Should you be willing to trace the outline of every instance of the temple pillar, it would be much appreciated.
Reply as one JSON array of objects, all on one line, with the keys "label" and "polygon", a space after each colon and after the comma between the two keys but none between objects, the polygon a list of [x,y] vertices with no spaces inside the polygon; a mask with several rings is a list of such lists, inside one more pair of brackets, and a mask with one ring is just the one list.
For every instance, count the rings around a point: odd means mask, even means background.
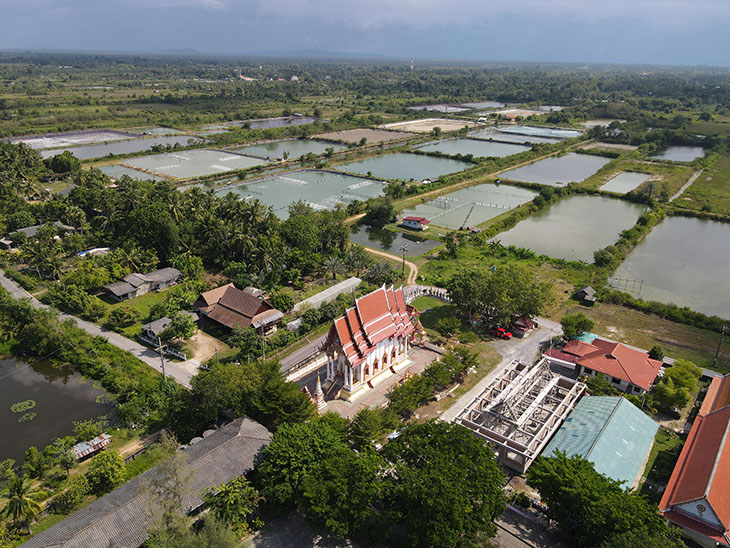
[{"label": "temple pillar", "polygon": [[364,363],[366,362],[361,362],[359,368],[359,377],[360,383],[363,383],[365,379],[364,378]]}]

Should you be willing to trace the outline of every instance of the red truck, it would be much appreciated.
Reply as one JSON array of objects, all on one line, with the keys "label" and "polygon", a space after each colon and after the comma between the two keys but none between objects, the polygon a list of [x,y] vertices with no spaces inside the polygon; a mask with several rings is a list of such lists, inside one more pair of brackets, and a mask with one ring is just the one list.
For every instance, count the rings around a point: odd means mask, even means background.
[{"label": "red truck", "polygon": [[510,340],[512,337],[512,333],[503,328],[499,327],[501,328],[494,328],[490,329],[490,333],[499,338],[505,340]]}]

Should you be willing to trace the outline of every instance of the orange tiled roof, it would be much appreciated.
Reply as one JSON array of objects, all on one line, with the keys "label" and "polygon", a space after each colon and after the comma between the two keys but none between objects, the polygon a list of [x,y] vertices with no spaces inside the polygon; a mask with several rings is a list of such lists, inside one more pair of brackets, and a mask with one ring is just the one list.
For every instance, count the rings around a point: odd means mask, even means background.
[{"label": "orange tiled roof", "polygon": [[713,379],[710,385],[700,410],[700,414],[704,415],[730,405],[730,374],[720,377]]},{"label": "orange tiled roof", "polygon": [[663,365],[660,361],[649,358],[647,353],[629,348],[620,343],[616,343],[597,338],[590,344],[580,341],[572,340],[563,348],[562,352],[579,357],[575,362],[582,366],[629,382],[646,390],[650,389]]},{"label": "orange tiled roof", "polygon": [[[716,540],[724,539],[725,544],[730,544],[730,439],[730,404],[704,415],[701,411],[694,422],[660,503],[660,509],[664,516],[681,525],[686,526]],[[682,512],[677,506],[696,501],[700,503],[707,503],[722,525],[721,527],[714,526]],[[724,386],[727,376],[722,379],[713,379],[716,388]]]},{"label": "orange tiled roof", "polygon": [[415,329],[411,322],[415,309],[406,305],[401,288],[395,290],[391,287],[387,289],[384,286],[356,300],[355,306],[347,310],[344,315],[334,320],[327,339],[327,346],[337,341],[351,366],[356,365],[363,361],[372,350],[382,341],[393,336],[407,336],[414,333]]}]

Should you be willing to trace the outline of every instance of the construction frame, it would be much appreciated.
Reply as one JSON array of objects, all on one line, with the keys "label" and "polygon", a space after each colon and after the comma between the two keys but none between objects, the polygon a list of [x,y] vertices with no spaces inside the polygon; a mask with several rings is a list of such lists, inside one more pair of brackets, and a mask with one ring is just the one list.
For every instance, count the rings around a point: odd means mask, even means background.
[{"label": "construction frame", "polygon": [[514,360],[493,381],[457,415],[456,422],[466,427],[495,446],[499,460],[506,466],[521,474],[525,473],[575,406],[585,389],[584,383],[556,374],[551,370],[548,362],[544,358],[533,365]]}]

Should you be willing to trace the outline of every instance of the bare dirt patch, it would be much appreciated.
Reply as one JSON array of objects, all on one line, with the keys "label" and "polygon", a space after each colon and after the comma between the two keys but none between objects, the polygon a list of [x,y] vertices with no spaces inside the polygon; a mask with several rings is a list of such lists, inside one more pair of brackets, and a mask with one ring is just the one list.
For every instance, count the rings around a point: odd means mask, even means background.
[{"label": "bare dirt patch", "polygon": [[633,151],[638,149],[638,147],[633,145],[599,142],[592,142],[582,147],[583,150],[603,150],[625,152]]},{"label": "bare dirt patch", "polygon": [[456,131],[461,129],[466,126],[470,128],[477,127],[476,123],[467,121],[435,118],[428,118],[419,120],[390,123],[381,127],[393,130],[399,130],[420,133],[430,133],[435,127],[439,127],[443,132]]},{"label": "bare dirt patch", "polygon": [[313,136],[314,139],[321,139],[349,143],[359,143],[364,137],[367,143],[371,144],[375,144],[413,137],[411,134],[397,131],[390,131],[375,129],[363,128],[361,129],[355,129],[324,133]]},{"label": "bare dirt patch", "polygon": [[228,345],[202,331],[198,330],[194,336],[189,339],[188,343],[188,347],[191,353],[191,358],[203,363],[216,355],[216,349],[219,353],[223,353],[231,349]]}]

